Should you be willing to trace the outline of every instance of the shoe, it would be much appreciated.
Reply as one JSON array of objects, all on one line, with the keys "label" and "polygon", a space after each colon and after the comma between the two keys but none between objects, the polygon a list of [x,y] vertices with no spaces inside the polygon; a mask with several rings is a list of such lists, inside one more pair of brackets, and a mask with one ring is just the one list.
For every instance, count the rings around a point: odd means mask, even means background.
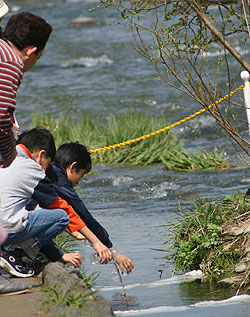
[{"label": "shoe", "polygon": [[[28,266],[32,269],[34,270],[34,275],[38,275],[50,261],[48,259],[44,254],[40,253],[38,253],[37,258],[36,256],[35,260],[31,260],[22,249],[17,247],[18,248],[12,249],[12,250],[17,258],[21,259],[21,260],[24,264],[24,265]],[[8,274],[6,271],[5,275]],[[0,272],[1,274],[1,270],[0,268]]]},{"label": "shoe", "polygon": [[2,254],[0,254],[0,268],[4,269],[12,275],[18,277],[30,277],[34,275],[34,270],[29,267],[23,262],[22,262],[20,258],[16,257],[14,252],[10,251],[2,250]]},{"label": "shoe", "polygon": [[0,276],[0,296],[14,295],[24,293],[30,290],[31,287],[25,282],[23,281],[18,282],[4,277],[2,276]]}]

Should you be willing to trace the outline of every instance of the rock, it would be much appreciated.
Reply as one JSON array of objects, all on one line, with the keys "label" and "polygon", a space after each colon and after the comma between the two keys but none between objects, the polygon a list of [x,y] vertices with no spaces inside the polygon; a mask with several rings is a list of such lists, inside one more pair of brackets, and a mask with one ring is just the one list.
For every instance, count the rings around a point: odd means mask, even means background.
[{"label": "rock", "polygon": [[73,20],[72,21],[69,25],[69,27],[78,27],[91,26],[102,25],[103,23],[94,18],[88,17],[79,17]]},{"label": "rock", "polygon": [[237,273],[241,273],[246,271],[247,267],[248,266],[244,263],[239,263],[239,264],[235,266],[235,272]]},{"label": "rock", "polygon": [[52,316],[79,317],[81,316],[86,317],[105,317],[114,316],[110,303],[102,296],[97,293],[95,293],[88,287],[86,283],[83,279],[79,271],[74,269],[70,269],[66,268],[62,263],[57,262],[48,264],[44,269],[42,275],[43,286],[47,287],[52,285],[56,285],[56,291],[61,298],[68,297],[76,297],[80,294],[84,300],[86,298],[86,302],[80,309],[79,305],[75,307],[73,305],[69,306],[62,303],[57,303],[51,306],[46,316]]},{"label": "rock", "polygon": [[225,288],[233,286],[239,286],[239,284],[240,284],[242,280],[242,276],[239,274],[240,275],[236,275],[228,278],[223,279],[219,281],[218,281],[217,285],[220,287],[225,287]]}]

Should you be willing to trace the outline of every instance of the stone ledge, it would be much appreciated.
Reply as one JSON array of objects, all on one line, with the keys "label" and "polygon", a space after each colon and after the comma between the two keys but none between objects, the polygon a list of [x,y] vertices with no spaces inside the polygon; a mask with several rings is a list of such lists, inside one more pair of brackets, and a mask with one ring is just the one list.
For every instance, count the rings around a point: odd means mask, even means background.
[{"label": "stone ledge", "polygon": [[46,316],[53,316],[62,315],[66,317],[76,317],[80,316],[89,317],[105,317],[114,316],[113,310],[109,301],[99,294],[95,293],[88,287],[86,283],[83,279],[78,271],[73,269],[69,269],[62,264],[58,262],[48,264],[44,269],[42,273],[42,282],[44,287],[52,285],[56,285],[61,294],[66,295],[69,291],[73,295],[77,294],[82,293],[83,296],[90,297],[87,301],[83,308],[73,307],[67,307],[55,305],[51,306]]}]

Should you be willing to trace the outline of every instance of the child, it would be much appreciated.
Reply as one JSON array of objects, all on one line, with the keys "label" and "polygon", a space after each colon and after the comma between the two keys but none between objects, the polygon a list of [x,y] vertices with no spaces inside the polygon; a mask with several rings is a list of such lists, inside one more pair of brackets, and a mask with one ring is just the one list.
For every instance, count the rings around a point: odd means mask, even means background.
[{"label": "child", "polygon": [[[90,241],[104,263],[106,263],[112,259],[112,253],[95,236],[85,225],[85,224],[73,209],[67,202],[60,198],[56,192],[51,182],[45,175],[45,171],[53,158],[56,150],[53,137],[48,130],[41,128],[35,128],[21,134],[17,142],[17,157],[11,165],[5,169],[0,169],[0,193],[2,200],[0,211],[3,227],[8,231],[8,237],[4,245],[15,244],[20,245],[29,258],[34,259],[43,246],[49,245],[50,253],[55,255],[52,261],[60,260],[67,263],[72,263],[76,268],[81,262],[81,256],[76,253],[70,253],[62,255],[58,250],[53,252],[54,245],[51,240],[67,228],[71,232],[79,231],[82,234]],[[4,268],[13,275],[21,277],[27,277],[32,275],[33,273],[22,265],[12,252],[4,250],[0,257],[0,267]],[[41,209],[38,211],[32,211],[28,212],[26,208],[27,203],[30,198],[34,198],[40,205]]]},{"label": "child", "polygon": [[[77,185],[81,178],[91,170],[92,166],[90,155],[85,146],[77,143],[69,143],[61,145],[56,152],[54,160],[51,164],[58,177],[57,181],[53,183],[59,196],[65,200],[70,204],[90,229],[100,240],[105,245],[109,248],[115,249],[110,240],[107,232],[90,213],[85,206],[83,202],[77,194],[73,186]],[[124,267],[129,275],[134,266],[131,260],[125,256],[116,251],[117,263],[119,264],[122,273],[124,273]]]}]

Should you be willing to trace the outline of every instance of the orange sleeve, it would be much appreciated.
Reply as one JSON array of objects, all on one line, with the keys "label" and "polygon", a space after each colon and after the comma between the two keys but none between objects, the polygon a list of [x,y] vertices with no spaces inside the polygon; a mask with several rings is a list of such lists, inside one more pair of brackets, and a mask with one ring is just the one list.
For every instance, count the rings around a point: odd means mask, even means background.
[{"label": "orange sleeve", "polygon": [[63,209],[68,214],[69,218],[69,223],[67,228],[70,232],[74,232],[77,231],[85,226],[85,224],[80,217],[75,211],[72,206],[67,203],[66,201],[59,197],[58,197],[56,201],[55,201],[49,206],[46,208],[53,209],[58,209],[56,208]]}]

